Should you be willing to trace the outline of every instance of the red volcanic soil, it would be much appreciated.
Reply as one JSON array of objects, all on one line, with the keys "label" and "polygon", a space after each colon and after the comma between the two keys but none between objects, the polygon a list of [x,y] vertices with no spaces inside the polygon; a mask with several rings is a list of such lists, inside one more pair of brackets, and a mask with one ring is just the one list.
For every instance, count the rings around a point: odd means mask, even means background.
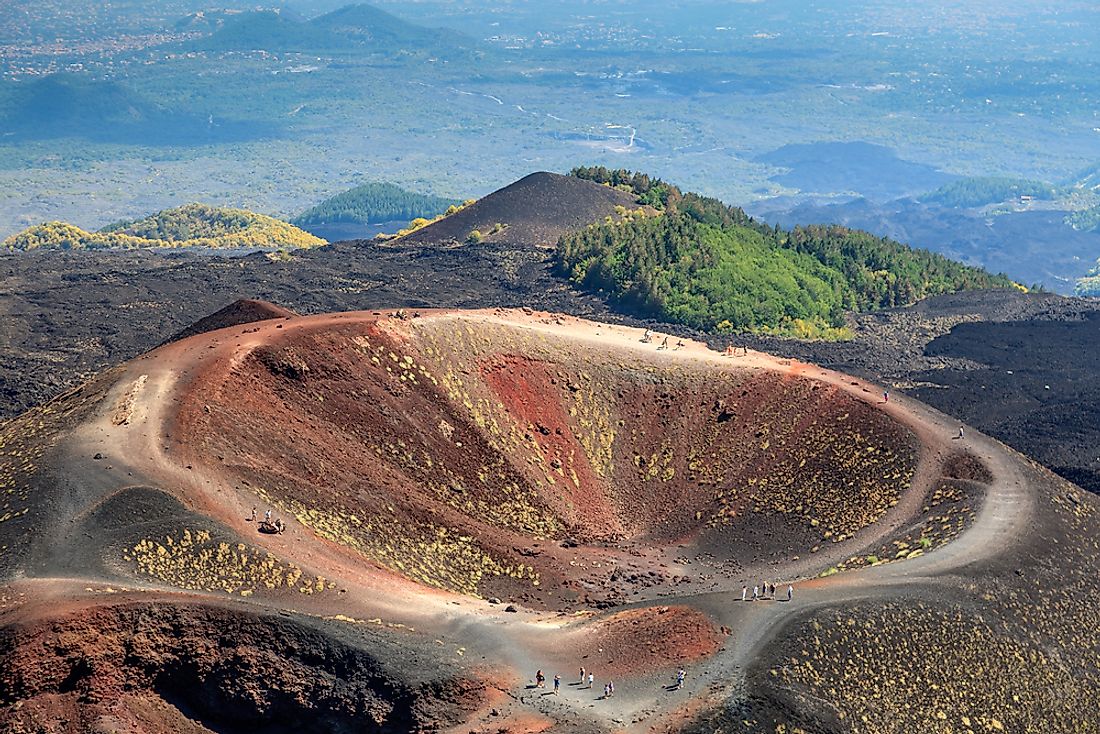
[{"label": "red volcanic soil", "polygon": [[[464,242],[473,230],[481,231],[486,241],[524,245],[552,245],[564,234],[603,220],[606,216],[616,216],[616,207],[638,208],[631,194],[570,176],[538,171],[488,195],[452,215],[401,238],[400,243],[423,243]],[[493,231],[498,225],[507,225],[498,231]]]},{"label": "red volcanic soil", "polygon": [[346,731],[342,722],[355,721],[374,731],[413,731],[457,724],[481,707],[489,695],[483,683],[454,676],[446,664],[437,663],[434,670],[421,670],[413,654],[400,663],[371,655],[385,648],[345,630],[325,629],[316,622],[236,608],[189,603],[139,602],[131,601],[73,611],[56,611],[34,620],[0,629],[0,727],[5,731],[251,731],[259,724],[269,731]]},{"label": "red volcanic soil", "polygon": [[668,545],[675,542],[746,566],[778,553],[805,552],[859,535],[889,513],[910,484],[918,457],[918,441],[908,430],[869,403],[832,385],[789,371],[650,355],[622,336],[577,339],[543,325],[525,326],[488,315],[440,314],[407,320],[360,315],[300,319],[261,326],[259,332],[219,332],[228,356],[215,354],[189,374],[170,430],[186,463],[246,494],[245,503],[272,506],[353,555],[419,583],[451,591],[556,608],[612,600],[652,587],[687,583],[689,574],[668,567]]},{"label": "red volcanic soil", "polygon": [[573,655],[590,669],[599,670],[601,677],[647,675],[667,668],[688,664],[714,655],[726,637],[703,613],[686,606],[657,606],[626,610],[604,617],[583,628],[581,632],[567,643],[574,651]]}]

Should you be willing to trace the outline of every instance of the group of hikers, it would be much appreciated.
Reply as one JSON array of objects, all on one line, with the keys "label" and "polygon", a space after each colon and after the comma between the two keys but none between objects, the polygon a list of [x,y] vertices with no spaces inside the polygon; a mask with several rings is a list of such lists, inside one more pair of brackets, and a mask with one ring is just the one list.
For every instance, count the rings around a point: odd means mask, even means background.
[{"label": "group of hikers", "polygon": [[[642,342],[647,344],[652,342],[655,336],[654,332],[650,329],[646,329],[641,340]],[[657,348],[660,350],[666,350],[670,348],[669,339],[668,335],[664,337],[661,343]],[[678,338],[673,349],[678,350],[684,347],[686,343],[681,339]]]},{"label": "group of hikers", "polygon": [[[751,601],[770,598],[774,600],[776,597],[776,587],[774,583],[770,584],[765,582],[760,585],[753,585],[752,591]],[[788,583],[786,591],[786,599],[789,603],[793,598],[793,586]],[[741,602],[749,601],[748,592],[748,585],[742,587]]]},{"label": "group of hikers", "polygon": [[[587,690],[593,688],[595,678],[594,674],[582,667],[580,668],[578,681],[575,685],[579,688]],[[674,685],[668,687],[669,691],[682,689],[686,676],[686,669],[680,668],[677,672]],[[605,683],[602,699],[609,699],[615,695],[615,688],[613,680],[609,680]],[[540,668],[535,675],[535,688],[545,688],[546,676]],[[556,674],[553,678],[553,695],[560,695],[561,681],[561,676]]]},{"label": "group of hikers", "polygon": [[[286,530],[286,526],[281,518],[276,518],[273,522],[272,517],[272,511],[269,509],[264,512],[264,520],[259,523],[258,529],[262,532],[272,534],[281,534]],[[252,507],[251,514],[247,521],[255,522],[257,518],[257,511],[255,507]]]}]

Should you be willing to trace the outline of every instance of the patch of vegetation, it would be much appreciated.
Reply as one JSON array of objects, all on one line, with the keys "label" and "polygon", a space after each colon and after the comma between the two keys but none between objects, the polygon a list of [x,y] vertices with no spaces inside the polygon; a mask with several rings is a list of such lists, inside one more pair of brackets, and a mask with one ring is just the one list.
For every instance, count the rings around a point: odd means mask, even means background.
[{"label": "patch of vegetation", "polygon": [[710,522],[715,525],[736,523],[747,508],[758,515],[785,516],[812,529],[825,542],[841,542],[881,519],[900,499],[903,490],[911,484],[917,453],[911,437],[879,416],[865,415],[857,418],[848,413],[815,419],[802,429],[794,432],[790,419],[782,414],[799,397],[788,388],[782,399],[769,406],[758,406],[756,429],[750,441],[751,455],[782,457],[770,462],[745,462],[755,469],[738,476],[733,486],[717,489],[714,499],[717,510]]},{"label": "patch of vegetation", "polygon": [[1075,287],[1075,294],[1082,297],[1100,297],[1100,267],[1093,271],[1094,274],[1078,280]]},{"label": "patch of vegetation", "polygon": [[150,539],[143,539],[124,554],[124,558],[134,564],[137,571],[179,588],[197,590],[218,591],[250,597],[258,589],[276,590],[280,588],[296,589],[305,594],[311,594],[334,588],[334,584],[321,577],[303,577],[302,570],[292,563],[284,563],[271,554],[239,543],[217,542],[206,529],[193,532],[185,528],[178,539],[167,535],[163,543]]},{"label": "patch of vegetation", "polygon": [[1006,177],[970,177],[951,182],[919,198],[922,202],[954,208],[974,208],[1007,201],[1014,198],[1027,196],[1037,200],[1051,200],[1060,194],[1059,188],[1047,183],[1029,179]]},{"label": "patch of vegetation", "polygon": [[323,240],[277,219],[245,210],[214,207],[197,203],[162,211],[141,220],[115,223],[93,233],[63,222],[50,222],[32,227],[5,240],[1,246],[10,250],[29,250],[41,248],[74,249],[124,249],[202,247],[226,249],[245,248],[279,249],[317,247],[327,243]]},{"label": "patch of vegetation", "polygon": [[1070,213],[1066,218],[1065,222],[1076,230],[1088,232],[1100,231],[1100,204],[1090,208]]},{"label": "patch of vegetation", "polygon": [[558,271],[583,288],[606,294],[611,300],[632,313],[719,332],[762,331],[813,338],[843,337],[844,313],[909,304],[926,296],[969,289],[1015,286],[1007,277],[957,263],[939,255],[845,227],[801,227],[786,231],[756,222],[740,210],[713,199],[682,193],[675,187],[637,173],[576,168],[573,175],[627,188],[665,213],[657,218],[631,218],[599,224],[560,239],[556,256]]},{"label": "patch of vegetation", "polygon": [[967,493],[957,481],[949,480],[937,486],[922,510],[924,517],[903,535],[882,545],[875,553],[863,556],[853,556],[837,566],[842,571],[860,567],[878,565],[918,557],[943,546],[954,540],[973,521],[974,509]]},{"label": "patch of vegetation", "polygon": [[372,182],[358,186],[329,198],[292,219],[291,223],[298,226],[337,223],[358,223],[363,224],[402,220],[409,221],[419,218],[432,218],[446,211],[448,207],[458,205],[459,201],[411,192],[389,183]]},{"label": "patch of vegetation", "polygon": [[473,538],[442,526],[400,518],[391,512],[375,515],[365,520],[342,509],[321,510],[306,506],[294,499],[286,503],[272,502],[295,515],[299,522],[313,530],[318,536],[353,549],[381,565],[416,582],[470,596],[479,596],[482,584],[495,577],[505,577],[539,586],[539,575],[533,567],[519,563],[508,563],[491,555]]},{"label": "patch of vegetation", "polygon": [[[803,619],[787,632],[784,647],[768,669],[756,672],[761,688],[776,696],[793,696],[804,704],[803,715],[813,715],[815,702],[828,702],[829,718],[838,721],[838,729],[874,734],[907,731],[970,734],[1008,732],[1086,731],[1098,698],[1080,672],[1081,664],[1056,648],[1036,644],[1010,619],[975,613],[961,606],[936,606],[920,602],[904,604],[889,602],[830,611]],[[787,709],[768,731],[791,732],[802,721],[798,714]],[[750,726],[762,723],[746,719]]]},{"label": "patch of vegetation", "polygon": [[411,220],[408,226],[400,230],[393,237],[398,238],[405,236],[437,222],[448,216],[450,216],[475,203],[477,199],[470,199],[462,202],[461,204],[449,206],[446,211],[432,218],[419,217]]}]

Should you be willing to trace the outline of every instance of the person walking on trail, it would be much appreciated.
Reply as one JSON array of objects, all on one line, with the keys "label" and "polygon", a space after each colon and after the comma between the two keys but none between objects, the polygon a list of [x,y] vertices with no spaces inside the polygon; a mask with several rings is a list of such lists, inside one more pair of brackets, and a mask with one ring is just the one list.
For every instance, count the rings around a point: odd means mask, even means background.
[{"label": "person walking on trail", "polygon": [[677,673],[676,680],[676,690],[682,689],[686,675],[686,671],[682,668],[680,668]]},{"label": "person walking on trail", "polygon": [[537,688],[541,688],[544,687],[545,677],[541,669],[539,669],[536,673],[535,679]]},{"label": "person walking on trail", "polygon": [[579,681],[582,686],[585,682],[586,676],[586,669],[582,666],[579,673]]},{"label": "person walking on trail", "polygon": [[884,399],[884,403],[888,403],[890,395],[889,391],[884,391],[883,395]]},{"label": "person walking on trail", "polygon": [[249,518],[250,523],[251,522],[255,521],[257,515],[257,511],[254,505],[251,510],[251,514]]},{"label": "person walking on trail", "polygon": [[642,338],[643,343],[650,343],[652,339],[653,332],[649,329],[646,329]]},{"label": "person walking on trail", "polygon": [[769,589],[769,594],[773,599],[775,598],[776,588],[774,584],[775,583],[771,583]]},{"label": "person walking on trail", "polygon": [[665,336],[659,348],[659,349],[666,350],[669,348],[669,337]]},{"label": "person walking on trail", "polygon": [[587,680],[588,686],[587,684],[588,690],[592,688],[594,684],[594,674],[590,673],[589,672]]},{"label": "person walking on trail", "polygon": [[560,689],[561,679],[560,675],[556,674],[553,680],[553,693],[556,695],[560,695]]},{"label": "person walking on trail", "polygon": [[609,692],[610,696],[614,697],[615,689],[613,681],[609,681],[607,685]]},{"label": "person walking on trail", "polygon": [[960,425],[958,430],[958,434],[957,438],[961,440],[964,436],[964,431],[963,426]]},{"label": "person walking on trail", "polygon": [[759,587],[754,585],[753,590],[752,597],[752,601],[756,601],[758,599],[759,595]]},{"label": "person walking on trail", "polygon": [[793,595],[793,587],[790,585],[788,585],[787,590],[787,600],[789,603],[792,599]]},{"label": "person walking on trail", "polygon": [[725,356],[730,357],[734,356],[734,348],[732,343],[728,343],[725,352]]},{"label": "person walking on trail", "polygon": [[743,586],[742,592],[741,601],[744,602],[747,600],[747,586]]}]

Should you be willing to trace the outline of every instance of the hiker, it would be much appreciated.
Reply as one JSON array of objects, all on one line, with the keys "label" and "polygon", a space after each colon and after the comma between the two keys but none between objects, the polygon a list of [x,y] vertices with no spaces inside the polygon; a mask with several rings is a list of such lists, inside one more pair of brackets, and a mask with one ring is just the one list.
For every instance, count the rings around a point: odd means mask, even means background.
[{"label": "hiker", "polygon": [[775,598],[776,588],[773,582],[770,586],[770,595],[773,599]]},{"label": "hiker", "polygon": [[725,356],[730,357],[734,356],[734,348],[732,343],[728,343],[725,352]]},{"label": "hiker", "polygon": [[666,350],[668,349],[668,345],[669,337],[665,336],[659,348],[660,349]]},{"label": "hiker", "polygon": [[277,533],[283,533],[286,528],[281,518],[275,520],[274,526]]},{"label": "hiker", "polygon": [[787,600],[789,603],[792,599],[793,595],[793,587],[790,585],[788,585],[787,590]]},{"label": "hiker", "polygon": [[767,597],[767,592],[768,586],[767,582],[763,582],[761,586],[761,597],[762,599]]},{"label": "hiker", "polygon": [[537,688],[541,688],[544,687],[545,677],[541,669],[539,669],[536,673],[535,679]]},{"label": "hiker", "polygon": [[676,690],[682,689],[686,675],[686,671],[682,668],[680,668],[677,673],[676,680]]},{"label": "hiker", "polygon": [[962,426],[960,424],[958,431],[957,439],[962,439],[964,436],[964,430]]},{"label": "hiker", "polygon": [[650,329],[646,329],[643,336],[642,343],[650,343],[652,339],[652,335],[653,333]]},{"label": "hiker", "polygon": [[743,586],[742,593],[741,601],[745,603],[747,596],[747,586]]},{"label": "hiker", "polygon": [[757,586],[753,586],[752,600],[755,601],[758,599],[759,595],[759,587]]},{"label": "hiker", "polygon": [[603,696],[605,699],[610,698],[611,694],[611,690],[609,682],[608,684],[605,684],[604,690],[604,694]]},{"label": "hiker", "polygon": [[586,675],[586,671],[583,665],[580,669],[579,681],[582,686],[585,681]]},{"label": "hiker", "polygon": [[589,673],[587,678],[588,684],[588,689],[592,688],[594,684],[594,674],[590,673]]},{"label": "hiker", "polygon": [[271,521],[272,511],[268,508],[265,512],[265,522],[269,522]]},{"label": "hiker", "polygon": [[884,391],[883,395],[884,399],[884,403],[888,403],[889,401],[889,391]]},{"label": "hiker", "polygon": [[251,510],[251,514],[248,520],[251,522],[255,521],[257,512],[255,507],[253,506]]},{"label": "hiker", "polygon": [[682,339],[678,339],[678,340],[675,347],[676,350],[683,348],[685,345]]},{"label": "hiker", "polygon": [[553,693],[556,695],[560,695],[559,691],[560,691],[561,678],[560,675],[556,674],[553,680]]},{"label": "hiker", "polygon": [[607,687],[609,691],[610,696],[614,696],[615,690],[613,681],[609,681],[607,685]]}]

